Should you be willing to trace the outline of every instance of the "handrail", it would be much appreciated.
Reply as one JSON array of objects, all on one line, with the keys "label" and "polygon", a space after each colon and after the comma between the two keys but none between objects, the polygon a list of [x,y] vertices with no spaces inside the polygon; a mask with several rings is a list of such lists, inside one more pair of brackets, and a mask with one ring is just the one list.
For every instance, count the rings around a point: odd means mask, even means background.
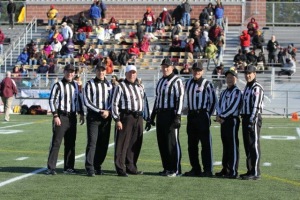
[{"label": "handrail", "polygon": [[[7,60],[10,59],[10,66],[12,66],[13,62],[12,60],[13,52],[14,51],[18,48],[18,52],[20,53],[21,51],[20,46],[23,40],[23,47],[21,48],[24,48],[27,43],[28,36],[29,37],[32,39],[33,31],[36,32],[37,32],[37,19],[35,18],[33,18],[30,23],[27,24],[23,33],[21,33],[17,40],[13,41],[11,43],[6,51],[3,56],[4,71],[6,72],[7,70]],[[2,68],[0,66],[0,74]],[[29,35],[28,34],[29,32]]]}]

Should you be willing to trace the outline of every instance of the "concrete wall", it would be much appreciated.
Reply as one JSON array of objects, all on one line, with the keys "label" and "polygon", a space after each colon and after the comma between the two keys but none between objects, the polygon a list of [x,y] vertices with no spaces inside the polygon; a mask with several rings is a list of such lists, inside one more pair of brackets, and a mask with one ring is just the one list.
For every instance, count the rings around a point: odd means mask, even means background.
[{"label": "concrete wall", "polygon": [[[265,4],[265,0],[259,0],[259,6],[255,4],[258,1],[249,1],[246,3],[242,3],[238,5],[224,5],[225,9],[225,14],[229,21],[229,24],[233,25],[242,25],[244,18],[247,22],[248,18],[254,17],[258,19],[261,25],[265,23],[265,10],[266,6]],[[176,5],[111,5],[107,4],[107,18],[111,18],[113,16],[117,19],[142,19],[143,15],[148,7],[151,7],[157,17],[164,7],[171,11],[176,8]],[[91,4],[75,4],[55,5],[54,3],[55,8],[59,11],[59,15],[58,19],[62,19],[63,16],[73,16],[77,19],[79,13],[85,10],[87,14]],[[29,21],[35,17],[39,19],[43,19],[47,21],[46,13],[49,9],[49,5],[36,5],[38,4],[33,5],[27,4],[26,21]],[[199,15],[202,10],[206,5],[192,5],[193,10],[191,14],[191,18],[198,19]],[[245,17],[243,17],[243,13],[245,13]]]}]

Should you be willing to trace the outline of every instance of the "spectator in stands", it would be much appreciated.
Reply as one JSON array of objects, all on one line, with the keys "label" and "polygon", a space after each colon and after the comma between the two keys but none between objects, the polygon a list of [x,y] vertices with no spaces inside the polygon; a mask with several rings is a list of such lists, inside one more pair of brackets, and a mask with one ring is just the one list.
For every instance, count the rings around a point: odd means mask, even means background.
[{"label": "spectator in stands", "polygon": [[215,7],[215,16],[216,24],[217,24],[221,27],[223,28],[223,23],[224,9],[222,3],[218,0],[217,3],[217,5]]},{"label": "spectator in stands", "polygon": [[35,42],[33,41],[35,40],[31,40],[30,43],[27,44],[25,48],[26,48],[29,55],[33,54],[35,54],[33,53],[37,51],[37,46]]},{"label": "spectator in stands", "polygon": [[[20,77],[21,73],[20,72],[20,67],[18,66],[14,66],[12,72],[12,77],[16,77],[14,78],[19,77]],[[22,67],[22,64],[21,65]]]},{"label": "spectator in stands", "polygon": [[101,12],[101,17],[103,21],[106,17],[107,6],[106,5],[102,0],[96,0],[96,5],[100,8]]},{"label": "spectator in stands", "polygon": [[53,53],[55,58],[58,56],[62,47],[61,41],[60,43],[57,38],[55,39],[54,40],[51,44],[52,49],[52,53]]},{"label": "spectator in stands", "polygon": [[130,56],[130,58],[135,59],[139,56],[140,52],[140,51],[136,43],[132,43],[134,44],[128,49],[128,53]]},{"label": "spectator in stands", "polygon": [[269,40],[267,45],[267,49],[269,53],[268,54],[268,63],[275,63],[277,62],[276,57],[277,48],[279,48],[279,44],[276,40],[276,39],[275,35],[272,35],[270,40]]},{"label": "spectator in stands", "polygon": [[207,12],[207,8],[204,8],[200,14],[199,16],[200,26],[204,26],[205,24],[209,24],[209,13]]},{"label": "spectator in stands", "polygon": [[119,60],[118,62],[118,57],[115,51],[114,52],[113,50],[109,52],[109,57],[111,60],[114,66],[115,65],[120,65]]},{"label": "spectator in stands", "polygon": [[251,39],[250,35],[249,35],[247,30],[243,30],[245,31],[242,31],[242,33],[239,38],[240,38],[240,44],[242,51],[246,50],[250,50],[250,47]]},{"label": "spectator in stands", "polygon": [[154,14],[149,6],[146,11],[146,13],[144,13],[143,22],[146,26],[146,30],[144,31],[149,32],[151,32],[149,33],[153,32],[153,26],[155,23],[155,19]]},{"label": "spectator in stands", "polygon": [[95,31],[97,39],[97,45],[102,45],[104,44],[105,36],[105,30],[101,25],[97,25],[99,26],[96,26]]},{"label": "spectator in stands", "polygon": [[101,18],[101,11],[99,7],[97,5],[95,1],[91,6],[90,10],[89,11],[89,15],[92,21],[92,25],[96,26],[98,25]]},{"label": "spectator in stands", "polygon": [[223,62],[224,49],[225,45],[225,41],[224,32],[222,31],[219,36],[216,42],[216,46],[218,49],[218,53],[216,58],[217,58],[219,64]]},{"label": "spectator in stands", "polygon": [[[113,91],[114,91],[115,87],[119,85],[118,81],[118,77],[116,75],[112,75],[111,78],[111,83],[113,87]],[[113,92],[111,93],[113,94]]]},{"label": "spectator in stands", "polygon": [[53,36],[51,40],[52,43],[57,37],[57,39],[59,42],[63,42],[64,41],[64,37],[62,35],[59,31],[58,29],[55,29]]},{"label": "spectator in stands", "polygon": [[295,61],[289,58],[286,58],[286,61],[281,70],[281,71],[278,72],[278,76],[284,75],[288,75],[288,78],[291,79],[291,77],[296,71],[296,63],[294,62]]},{"label": "spectator in stands", "polygon": [[297,50],[294,46],[293,43],[291,44],[289,44],[287,50],[288,55],[290,55],[293,60],[296,61],[296,54]]},{"label": "spectator in stands", "polygon": [[175,24],[175,25],[180,24],[182,24],[182,9],[181,5],[177,5],[175,9],[174,8],[173,12],[171,16],[173,20],[174,18]]},{"label": "spectator in stands", "polygon": [[24,48],[22,53],[18,56],[17,60],[17,64],[19,65],[23,64],[27,65],[28,64],[29,56],[26,48]]},{"label": "spectator in stands", "polygon": [[51,53],[53,48],[52,47],[49,42],[45,42],[44,44],[43,51],[46,57],[48,57],[50,53]]},{"label": "spectator in stands", "polygon": [[35,65],[39,64],[38,63],[38,59],[39,53],[38,51],[35,51],[29,55],[29,64],[30,66]]},{"label": "spectator in stands", "polygon": [[53,37],[55,33],[56,28],[57,29],[56,25],[55,25],[51,26],[51,27],[48,33],[47,41],[52,42],[53,41]]},{"label": "spectator in stands", "polygon": [[256,71],[261,71],[268,70],[268,66],[266,66],[265,56],[263,52],[259,52],[259,56],[258,54],[257,59],[256,63],[257,63]]},{"label": "spectator in stands", "polygon": [[219,25],[217,24],[213,25],[209,30],[209,39],[214,43],[216,42],[217,38],[218,38],[220,33],[223,31]]},{"label": "spectator in stands", "polygon": [[203,28],[202,34],[200,40],[200,45],[203,52],[205,52],[206,47],[207,45],[208,40],[209,42],[209,38],[208,33],[209,35],[208,30],[208,28],[205,28],[208,26],[204,26],[204,30]]},{"label": "spectator in stands", "polygon": [[70,25],[69,27],[66,22],[63,22],[61,26],[61,33],[63,37],[64,41],[66,41],[71,38],[72,40],[73,36],[73,32],[71,28],[70,29]]},{"label": "spectator in stands", "polygon": [[0,18],[1,18],[3,6],[2,5],[2,0],[0,0]]},{"label": "spectator in stands", "polygon": [[0,55],[2,55],[4,51],[3,45],[5,38],[5,36],[1,29],[0,30]]},{"label": "spectator in stands", "polygon": [[68,26],[72,27],[70,28],[74,27],[74,23],[72,19],[70,18],[72,17],[64,16],[62,19],[61,23],[62,23],[66,22]]},{"label": "spectator in stands", "polygon": [[244,67],[247,66],[247,62],[246,64],[247,58],[246,56],[241,49],[239,49],[237,54],[234,56],[234,60],[233,61],[236,67],[236,70],[244,70]]},{"label": "spectator in stands", "polygon": [[36,76],[36,78],[34,82],[34,86],[37,87],[37,86],[41,86],[40,84],[41,78],[44,78],[45,82],[46,87],[47,86],[49,81],[48,78],[49,65],[48,65],[46,60],[43,60],[41,65],[37,68],[35,76]]},{"label": "spectator in stands", "polygon": [[183,0],[181,5],[182,9],[182,22],[184,27],[186,27],[190,26],[190,13],[192,10],[191,6],[188,1],[189,0]]},{"label": "spectator in stands", "polygon": [[48,26],[52,26],[56,24],[56,19],[58,15],[58,11],[54,8],[54,5],[51,5],[50,8],[47,13],[48,21]]},{"label": "spectator in stands", "polygon": [[118,23],[116,19],[114,18],[116,17],[111,17],[110,21],[108,23],[108,27],[107,27],[110,32],[112,33],[114,29],[118,27],[117,25]]},{"label": "spectator in stands", "polygon": [[260,30],[256,30],[254,35],[252,39],[252,43],[253,47],[254,50],[259,49],[262,51],[260,52],[264,52],[263,44],[264,42],[264,38]]},{"label": "spectator in stands", "polygon": [[181,50],[181,41],[179,37],[179,35],[175,35],[172,41],[171,46],[169,50],[169,52],[181,52],[182,48]]},{"label": "spectator in stands", "polygon": [[255,33],[259,28],[258,24],[255,19],[256,18],[251,18],[250,22],[247,24],[248,33],[252,38],[255,34]]},{"label": "spectator in stands", "polygon": [[129,60],[129,55],[125,49],[121,49],[121,51],[119,55],[118,56],[118,60],[120,64],[120,65],[125,66],[127,65],[127,61]]},{"label": "spectator in stands", "polygon": [[82,48],[85,44],[86,40],[86,35],[83,31],[82,29],[79,29],[77,34],[76,37],[76,44],[80,45]]},{"label": "spectator in stands", "polygon": [[201,29],[200,24],[197,20],[197,23],[196,21],[191,29],[190,31],[189,29],[189,38],[194,38],[195,36],[195,32],[196,30],[200,31]]},{"label": "spectator in stands", "polygon": [[218,51],[217,47],[216,47],[212,41],[208,41],[208,44],[205,51],[205,56],[208,60],[207,61],[207,71],[211,71],[209,69],[210,62],[212,59],[215,65],[216,68],[218,66],[216,60],[216,55]]},{"label": "spectator in stands", "polygon": [[15,14],[16,10],[16,4],[12,1],[14,0],[9,0],[9,2],[7,6],[7,11],[9,22],[9,27],[10,25],[9,29],[14,29]]},{"label": "spectator in stands", "polygon": [[175,35],[179,35],[182,31],[182,26],[179,24],[177,24],[173,27],[171,35],[171,39],[173,40]]},{"label": "spectator in stands", "polygon": [[188,64],[184,64],[182,68],[179,73],[182,75],[187,75],[192,74],[192,71]]},{"label": "spectator in stands", "polygon": [[142,41],[144,36],[144,31],[142,27],[140,22],[137,22],[136,25],[136,32],[137,30],[136,35],[138,39],[138,44],[141,44]]},{"label": "spectator in stands", "polygon": [[106,74],[112,74],[114,72],[114,68],[112,60],[108,57],[104,57],[103,62],[106,67]]},{"label": "spectator in stands", "polygon": [[217,95],[219,96],[222,90],[222,88],[225,82],[224,76],[225,72],[224,71],[224,66],[225,65],[221,64],[215,68],[212,73],[212,82]]},{"label": "spectator in stands", "polygon": [[85,17],[84,12],[80,12],[78,20],[78,29],[82,29],[85,30],[88,25],[88,19]]},{"label": "spectator in stands", "polygon": [[161,19],[161,21],[163,25],[163,27],[168,26],[172,24],[172,18],[166,7],[164,7],[162,12],[161,12],[159,16]]},{"label": "spectator in stands", "polygon": [[150,42],[148,38],[149,37],[143,37],[143,39],[140,45],[139,44],[140,47],[140,51],[142,52],[146,52],[144,53],[149,52]]},{"label": "spectator in stands", "polygon": [[247,64],[247,65],[251,65],[256,66],[257,62],[257,57],[254,50],[248,51],[248,49],[246,54],[247,62],[246,60]]},{"label": "spectator in stands", "polygon": [[186,54],[185,58],[188,59],[192,59],[194,58],[193,53],[194,55],[194,39],[192,38],[190,38],[189,37],[188,42],[185,47],[185,54]]},{"label": "spectator in stands", "polygon": [[206,8],[209,15],[209,24],[210,26],[214,24],[214,13],[215,13],[213,4],[211,3],[210,2]]},{"label": "spectator in stands", "polygon": [[193,36],[194,42],[193,46],[194,52],[196,52],[197,53],[196,58],[199,58],[200,54],[201,51],[202,53],[201,44],[201,33],[200,29],[196,30],[195,29],[194,38]]},{"label": "spectator in stands", "polygon": [[21,77],[28,77],[28,70],[24,67],[26,66],[22,64],[20,69],[20,73]]}]

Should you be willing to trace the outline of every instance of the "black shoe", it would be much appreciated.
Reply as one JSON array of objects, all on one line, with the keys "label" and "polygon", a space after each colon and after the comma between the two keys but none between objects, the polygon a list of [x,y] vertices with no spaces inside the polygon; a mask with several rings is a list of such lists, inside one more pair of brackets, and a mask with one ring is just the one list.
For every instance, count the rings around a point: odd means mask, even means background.
[{"label": "black shoe", "polygon": [[260,178],[262,177],[253,175],[247,175],[249,176],[244,176],[243,175],[242,180],[260,180]]},{"label": "black shoe", "polygon": [[95,177],[95,175],[94,171],[88,171],[87,174],[87,176],[91,177]]},{"label": "black shoe", "polygon": [[164,170],[157,173],[161,176],[167,176],[167,170]]},{"label": "black shoe", "polygon": [[236,179],[238,175],[227,174],[229,175],[224,175],[224,178],[232,179]]},{"label": "black shoe", "polygon": [[212,172],[204,172],[200,174],[200,177],[212,177],[213,176]]},{"label": "black shoe", "polygon": [[225,169],[223,169],[219,172],[215,173],[215,176],[218,177],[222,177],[228,175],[228,174]]},{"label": "black shoe", "polygon": [[195,170],[193,169],[189,171],[184,173],[184,176],[197,177],[201,176],[201,170]]},{"label": "black shoe", "polygon": [[95,174],[98,175],[104,175],[104,172],[101,170],[95,170]]},{"label": "black shoe", "polygon": [[56,171],[52,169],[48,169],[45,173],[47,175],[57,175]]},{"label": "black shoe", "polygon": [[80,173],[76,170],[74,169],[67,169],[62,172],[65,174],[72,175]]},{"label": "black shoe", "polygon": [[249,172],[242,174],[238,177],[243,178],[245,176],[249,176],[250,174],[250,172]]},{"label": "black shoe", "polygon": [[143,171],[137,171],[133,172],[128,170],[126,171],[128,174],[135,175],[142,175],[143,173]]},{"label": "black shoe", "polygon": [[119,174],[118,172],[118,176],[124,177],[128,177],[128,174],[124,172],[120,172]]}]

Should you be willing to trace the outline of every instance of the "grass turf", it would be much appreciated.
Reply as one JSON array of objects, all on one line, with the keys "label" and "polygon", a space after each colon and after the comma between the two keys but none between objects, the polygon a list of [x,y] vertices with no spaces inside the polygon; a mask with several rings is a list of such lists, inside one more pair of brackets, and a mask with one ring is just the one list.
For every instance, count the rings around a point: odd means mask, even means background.
[{"label": "grass turf", "polygon": [[[156,175],[162,168],[156,140],[155,130],[145,133],[142,149],[138,164],[139,170],[144,171],[144,175],[136,176],[131,176],[124,178],[115,175],[113,160],[114,146],[110,147],[105,161],[102,167],[107,175],[92,178],[85,176],[84,163],[84,156],[86,141],[86,125],[78,126],[76,149],[76,155],[80,155],[76,161],[76,167],[82,173],[78,175],[62,175],[62,165],[57,166],[58,176],[47,176],[41,173],[1,186],[4,182],[42,168],[46,166],[48,152],[51,136],[51,116],[33,116],[11,115],[11,122],[0,122],[0,199],[254,199],[300,199],[300,162],[299,158],[300,152],[300,142],[297,130],[300,126],[299,122],[292,122],[288,119],[272,119],[264,118],[261,136],[268,136],[272,135],[274,139],[261,139],[262,158],[261,163],[262,179],[258,181],[250,181],[213,178],[197,178],[183,177],[169,178]],[[220,137],[220,129],[218,124],[213,123],[211,129],[213,141],[213,147],[214,161],[221,161],[222,155],[222,145]],[[182,150],[182,166],[183,172],[190,170],[187,148],[186,124],[184,117],[182,127],[180,131],[180,139]],[[245,173],[245,158],[242,139],[241,128],[240,129],[240,162],[239,173]],[[293,140],[279,139],[279,136],[294,136]],[[60,152],[59,160],[63,160],[63,145]],[[221,170],[221,165],[215,165],[214,172]],[[29,157],[24,160],[15,160],[21,157]],[[4,134],[9,132],[18,132],[13,134]],[[112,144],[114,139],[112,132],[111,139]]]}]

